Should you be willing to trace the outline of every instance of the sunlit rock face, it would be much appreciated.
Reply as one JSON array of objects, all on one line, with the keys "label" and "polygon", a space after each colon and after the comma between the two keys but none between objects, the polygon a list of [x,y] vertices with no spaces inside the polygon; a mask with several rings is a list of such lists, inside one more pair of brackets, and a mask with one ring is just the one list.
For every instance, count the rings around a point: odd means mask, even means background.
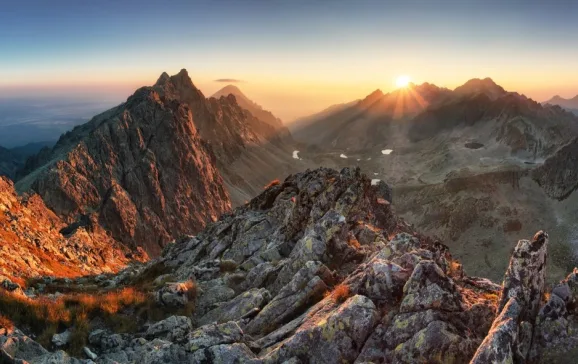
[{"label": "sunlit rock face", "polygon": [[131,258],[145,259],[147,255],[129,254],[129,250],[116,242],[107,235],[94,219],[94,216],[85,216],[82,220],[70,225],[64,222],[46,206],[38,195],[17,196],[12,181],[0,176],[0,285],[10,291],[17,291],[28,279],[46,276],[66,277],[68,278],[91,274],[112,273],[124,268]]},{"label": "sunlit rock face", "polygon": [[158,255],[165,244],[182,234],[199,231],[207,222],[215,220],[231,207],[229,196],[216,166],[215,156],[198,133],[189,104],[177,98],[175,89],[192,98],[196,90],[185,73],[171,78],[162,77],[154,87],[142,87],[123,104],[95,117],[89,122],[62,136],[50,155],[17,184],[20,190],[35,190],[50,208],[68,220],[74,220],[79,214],[96,213],[99,222],[117,240],[132,248],[140,246],[152,255]]}]

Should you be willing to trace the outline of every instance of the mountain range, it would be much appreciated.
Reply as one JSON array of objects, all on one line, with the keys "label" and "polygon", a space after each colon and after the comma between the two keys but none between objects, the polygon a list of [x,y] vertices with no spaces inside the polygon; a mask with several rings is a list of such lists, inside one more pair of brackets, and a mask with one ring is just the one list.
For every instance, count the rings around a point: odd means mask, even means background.
[{"label": "mountain range", "polygon": [[578,95],[572,98],[568,99],[562,98],[561,96],[557,95],[546,101],[543,103],[546,104],[558,105],[564,108],[574,110],[578,110]]},{"label": "mountain range", "polygon": [[538,157],[546,156],[570,140],[568,136],[575,134],[578,118],[556,107],[545,106],[516,93],[508,92],[488,78],[471,80],[453,90],[442,88],[426,83],[419,85],[411,85],[386,94],[377,90],[358,102],[300,124],[291,129],[296,140],[325,149],[357,151],[389,146],[393,149],[421,141],[447,135],[446,131],[464,140],[474,135],[481,144],[501,144],[509,148],[513,154],[524,153]]},{"label": "mountain range", "polygon": [[[576,162],[578,118],[557,105],[543,105],[498,85],[490,79],[474,79],[452,90],[425,83],[384,93],[378,89],[362,99],[332,107],[300,120],[289,130],[279,119],[246,97],[237,87],[228,86],[207,99],[184,70],[172,76],[163,72],[154,85],[139,88],[126,101],[63,134],[55,145],[39,150],[23,163],[9,164],[17,151],[4,151],[6,169],[17,182],[0,177],[0,363],[90,363],[231,362],[286,363],[366,362],[427,363],[550,362],[568,354],[578,338],[574,304],[578,297],[577,271],[566,276],[578,263],[573,247],[578,204]],[[515,242],[520,235],[532,238]]]}]

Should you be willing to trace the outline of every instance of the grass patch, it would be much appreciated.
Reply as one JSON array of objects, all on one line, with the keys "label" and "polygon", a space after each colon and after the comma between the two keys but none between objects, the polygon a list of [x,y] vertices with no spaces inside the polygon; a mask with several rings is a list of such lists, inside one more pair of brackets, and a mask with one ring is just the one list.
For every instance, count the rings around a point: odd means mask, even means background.
[{"label": "grass patch", "polygon": [[63,295],[55,299],[44,298],[32,299],[0,290],[0,311],[10,318],[12,323],[18,327],[30,331],[38,336],[38,342],[46,347],[50,347],[52,335],[72,327],[72,335],[69,347],[70,353],[74,355],[79,354],[86,342],[88,336],[90,320],[96,317],[102,317],[107,325],[115,331],[121,331],[126,326],[125,330],[131,329],[136,331],[137,325],[134,319],[122,313],[126,309],[145,306],[149,299],[146,294],[133,288],[124,288],[119,290],[111,291],[100,294],[82,294],[78,293]]}]

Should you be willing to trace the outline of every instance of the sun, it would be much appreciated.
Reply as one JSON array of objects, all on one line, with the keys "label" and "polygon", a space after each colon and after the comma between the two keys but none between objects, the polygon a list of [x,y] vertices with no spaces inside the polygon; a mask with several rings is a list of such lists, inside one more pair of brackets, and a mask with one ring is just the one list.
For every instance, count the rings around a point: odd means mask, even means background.
[{"label": "sun", "polygon": [[404,88],[408,86],[410,82],[410,77],[406,75],[401,75],[397,77],[395,83],[397,88]]}]

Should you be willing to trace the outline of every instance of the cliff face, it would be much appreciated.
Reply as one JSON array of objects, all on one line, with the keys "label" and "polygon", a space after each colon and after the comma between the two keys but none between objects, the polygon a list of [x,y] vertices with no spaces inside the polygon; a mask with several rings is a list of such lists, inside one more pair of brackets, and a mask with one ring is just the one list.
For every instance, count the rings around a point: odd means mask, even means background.
[{"label": "cliff face", "polygon": [[[20,197],[16,193],[11,181],[0,177],[0,285],[5,279],[22,284],[29,278],[45,276],[74,277],[89,274],[112,273],[124,268],[134,255],[129,255],[129,250],[113,241],[88,215],[83,224],[67,225],[47,208],[38,195]],[[144,254],[140,259],[145,259]]]},{"label": "cliff face", "polygon": [[37,192],[48,206],[69,222],[76,220],[80,214],[95,213],[98,217],[98,222],[118,240],[131,247],[142,246],[150,254],[157,255],[165,244],[178,235],[199,231],[208,221],[214,221],[224,212],[230,210],[230,201],[221,177],[216,168],[216,159],[197,132],[189,104],[181,102],[163,89],[157,86],[141,88],[123,104],[95,117],[88,123],[76,128],[62,137],[50,153],[45,153],[36,160],[36,165],[29,166],[29,174],[19,181],[18,188],[25,191],[31,189]]},{"label": "cliff face", "polygon": [[578,188],[578,139],[575,139],[561,148],[553,155],[547,159],[542,165],[533,170],[532,175],[535,181],[542,187],[549,197],[559,200],[564,200]]}]

